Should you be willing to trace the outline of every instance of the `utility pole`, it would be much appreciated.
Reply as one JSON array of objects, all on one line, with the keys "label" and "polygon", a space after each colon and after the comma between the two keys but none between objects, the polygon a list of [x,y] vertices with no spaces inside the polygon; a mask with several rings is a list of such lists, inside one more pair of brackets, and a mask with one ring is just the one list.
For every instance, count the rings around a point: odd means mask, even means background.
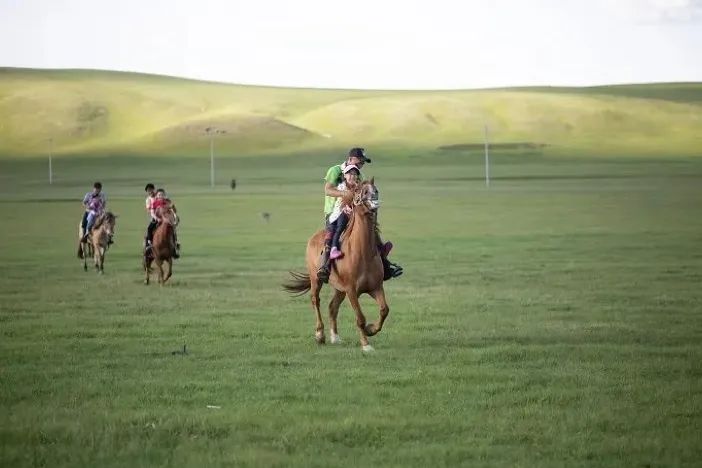
[{"label": "utility pole", "polygon": [[49,164],[48,168],[49,172],[49,184],[52,185],[53,181],[52,159],[53,145],[53,138],[49,138],[48,143],[49,141]]},{"label": "utility pole", "polygon": [[489,125],[485,124],[484,129],[484,135],[485,157],[485,183],[487,188],[491,187],[490,186],[490,178],[489,155],[489,133],[488,126]]},{"label": "utility pole", "polygon": [[210,136],[210,182],[211,188],[214,188],[215,184],[215,179],[214,156],[214,138],[212,134]]},{"label": "utility pole", "polygon": [[218,129],[214,127],[206,127],[205,132],[209,135],[210,141],[210,184],[211,188],[215,188],[215,174],[214,151],[214,139],[215,135],[220,134],[224,134],[227,132],[224,130]]}]

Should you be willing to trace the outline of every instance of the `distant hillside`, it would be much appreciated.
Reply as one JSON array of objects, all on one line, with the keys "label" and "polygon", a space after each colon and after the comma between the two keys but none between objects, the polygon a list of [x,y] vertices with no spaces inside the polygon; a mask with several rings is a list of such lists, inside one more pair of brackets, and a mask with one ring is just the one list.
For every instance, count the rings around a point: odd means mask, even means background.
[{"label": "distant hillside", "polygon": [[675,83],[573,88],[545,87],[455,91],[368,91],[301,89],[233,85],[143,74],[84,70],[39,70],[0,68],[0,157],[46,154],[50,138],[57,154],[96,154],[193,155],[208,151],[208,128],[218,131],[215,142],[220,155],[258,154],[354,145],[429,148],[467,148],[482,141],[484,124],[489,124],[492,141],[516,148],[522,144],[551,153],[702,155],[702,83]]}]

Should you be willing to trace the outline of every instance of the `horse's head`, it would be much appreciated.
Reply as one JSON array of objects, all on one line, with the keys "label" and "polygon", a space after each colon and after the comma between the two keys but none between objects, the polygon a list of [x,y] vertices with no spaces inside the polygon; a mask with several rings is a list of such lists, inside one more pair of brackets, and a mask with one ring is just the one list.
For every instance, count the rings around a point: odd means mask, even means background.
[{"label": "horse's head", "polygon": [[359,208],[363,214],[372,214],[376,212],[380,206],[379,191],[374,182],[374,178],[371,178],[369,181],[365,181],[360,184],[353,193],[353,205],[354,209]]},{"label": "horse's head", "polygon": [[116,222],[116,217],[118,217],[109,211],[104,213],[103,218],[101,222],[101,225],[106,234],[111,237],[113,236]]},{"label": "horse's head", "polygon": [[177,215],[173,209],[169,208],[163,212],[161,216],[164,222],[173,226],[177,226],[179,219]]}]

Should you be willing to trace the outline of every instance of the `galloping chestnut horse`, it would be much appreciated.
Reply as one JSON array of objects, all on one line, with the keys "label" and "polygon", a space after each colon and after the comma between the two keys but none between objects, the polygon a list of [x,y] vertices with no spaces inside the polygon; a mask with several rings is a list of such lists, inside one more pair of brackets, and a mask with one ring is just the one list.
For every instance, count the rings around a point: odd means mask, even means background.
[{"label": "galloping chestnut horse", "polygon": [[[150,281],[151,266],[154,262],[158,270],[158,281],[162,286],[172,276],[173,261],[176,245],[174,232],[178,222],[178,217],[173,209],[169,209],[161,214],[162,221],[154,232],[153,237],[151,250],[144,256],[143,265],[145,272],[145,279],[144,283],[148,285]],[[168,273],[164,275],[163,264],[168,264]]]},{"label": "galloping chestnut horse", "polygon": [[[360,183],[356,190],[345,195],[343,202],[351,206],[353,211],[342,245],[343,257],[334,261],[329,281],[334,290],[334,295],[329,305],[330,333],[332,343],[340,343],[337,327],[337,318],[340,305],[347,296],[356,314],[356,322],[363,352],[374,351],[368,340],[368,336],[372,336],[380,332],[389,311],[383,286],[383,267],[377,243],[378,230],[376,214],[379,205],[377,188],[372,180]],[[316,315],[315,339],[320,344],[325,343],[324,326],[320,311],[320,291],[323,285],[317,278],[318,261],[324,246],[324,230],[313,235],[308,241],[306,253],[307,274],[291,272],[293,279],[282,286],[289,292],[303,294],[310,290],[313,309]],[[379,320],[373,323],[367,323],[358,299],[365,292],[375,299],[380,309]]]},{"label": "galloping chestnut horse", "polygon": [[104,259],[112,237],[113,236],[116,222],[116,216],[112,213],[108,211],[98,217],[87,240],[83,240],[83,235],[82,226],[79,224],[79,235],[78,258],[83,259],[84,266],[84,270],[87,271],[87,258],[93,256],[95,267],[98,273],[104,274]]}]

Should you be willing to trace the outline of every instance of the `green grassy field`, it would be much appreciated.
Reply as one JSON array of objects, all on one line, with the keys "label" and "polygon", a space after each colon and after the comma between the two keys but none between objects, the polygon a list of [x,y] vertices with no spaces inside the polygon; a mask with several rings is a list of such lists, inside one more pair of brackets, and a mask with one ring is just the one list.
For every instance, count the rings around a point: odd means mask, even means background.
[{"label": "green grassy field", "polygon": [[366,91],[274,88],[203,82],[143,74],[80,70],[41,70],[0,68],[0,158],[45,156],[51,148],[56,153],[70,155],[196,156],[208,151],[207,127],[221,130],[216,139],[218,153],[229,156],[283,154],[292,152],[319,151],[362,144],[370,147],[393,149],[400,147],[430,151],[440,146],[483,143],[484,126],[488,124],[493,143],[526,142],[543,146],[543,152],[552,156],[606,154],[631,157],[674,155],[699,156],[702,146],[702,83],[666,83],[575,88],[545,87],[442,91]]},{"label": "green grassy field", "polygon": [[[409,151],[402,154],[377,154],[366,172],[376,176],[383,200],[380,217],[385,235],[397,244],[392,256],[406,268],[405,276],[385,284],[391,309],[384,331],[370,340],[377,352],[365,356],[360,350],[351,309],[344,303],[340,316],[341,345],[317,346],[313,339],[314,318],[307,298],[290,299],[279,287],[290,269],[302,268],[306,238],[321,225],[321,181],[325,168],[340,159],[334,153],[218,159],[218,187],[210,191],[207,158],[57,157],[54,186],[47,186],[45,160],[0,158],[0,443],[0,466],[419,466],[699,466],[702,422],[702,217],[702,161],[694,158],[551,158],[538,154],[494,153],[493,186],[484,188],[480,151]],[[182,215],[183,258],[176,264],[171,285],[143,286],[139,254],[146,218],[142,208],[143,183],[152,180],[170,190]],[[108,253],[105,276],[84,272],[74,255],[75,229],[81,213],[80,200],[95,178],[102,180],[118,219],[116,243]],[[368,318],[378,316],[371,299],[361,301]],[[229,179],[237,178],[237,190],[228,189]],[[188,355],[171,354],[186,344]]]}]

